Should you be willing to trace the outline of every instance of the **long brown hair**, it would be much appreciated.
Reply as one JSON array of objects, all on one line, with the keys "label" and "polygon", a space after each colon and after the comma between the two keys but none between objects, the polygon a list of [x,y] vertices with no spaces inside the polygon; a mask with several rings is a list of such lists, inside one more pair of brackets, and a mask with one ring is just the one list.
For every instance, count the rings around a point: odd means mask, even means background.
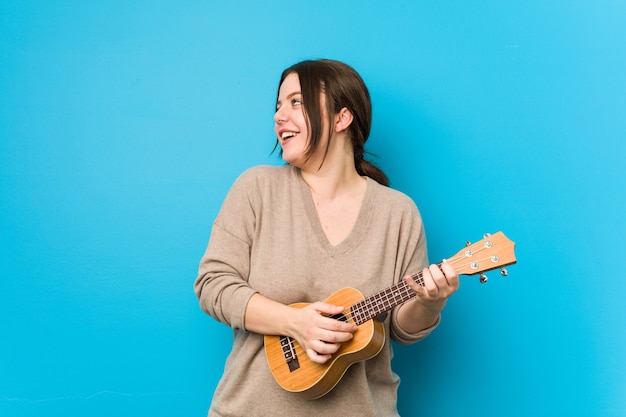
[{"label": "long brown hair", "polygon": [[[369,136],[372,118],[372,107],[369,92],[364,82],[360,76],[353,68],[346,64],[335,60],[322,59],[303,61],[292,66],[283,71],[278,87],[279,89],[286,77],[292,73],[297,73],[299,78],[305,115],[310,135],[306,156],[310,157],[316,150],[320,143],[323,133],[322,112],[320,100],[321,92],[325,93],[326,99],[326,112],[330,122],[332,122],[332,117],[345,107],[353,114],[353,120],[348,129],[353,149],[355,167],[359,175],[367,176],[386,186],[390,185],[388,179],[383,171],[370,162],[364,159],[365,150],[364,146]],[[331,136],[333,123],[329,123],[329,139]],[[325,156],[330,145],[326,144]]]}]

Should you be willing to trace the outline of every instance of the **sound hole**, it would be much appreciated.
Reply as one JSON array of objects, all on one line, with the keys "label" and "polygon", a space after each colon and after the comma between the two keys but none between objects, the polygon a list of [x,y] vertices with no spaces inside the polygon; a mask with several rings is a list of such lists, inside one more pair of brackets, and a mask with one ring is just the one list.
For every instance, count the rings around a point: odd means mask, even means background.
[{"label": "sound hole", "polygon": [[329,317],[339,321],[346,322],[348,321],[347,317],[342,313],[334,315],[329,316]]}]

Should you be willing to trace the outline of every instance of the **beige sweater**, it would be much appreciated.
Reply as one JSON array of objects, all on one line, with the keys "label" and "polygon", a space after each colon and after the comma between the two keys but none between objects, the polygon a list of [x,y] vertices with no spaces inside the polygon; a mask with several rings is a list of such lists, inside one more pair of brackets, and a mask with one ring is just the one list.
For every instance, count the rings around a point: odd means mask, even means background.
[{"label": "beige sweater", "polygon": [[316,400],[308,400],[283,390],[273,379],[265,358],[262,335],[246,331],[244,327],[244,315],[248,301],[255,292],[285,304],[322,301],[341,287],[354,287],[367,296],[392,285],[406,275],[418,272],[428,263],[425,237],[421,218],[415,204],[405,195],[368,179],[367,189],[357,221],[350,235],[339,245],[333,246],[328,242],[319,222],[310,192],[297,169],[290,166],[273,167],[265,166],[251,169],[242,174],[232,187],[214,224],[207,250],[201,261],[194,288],[202,309],[216,319],[234,328],[233,346],[225,366],[224,373],[214,394],[209,416],[236,416],[240,417],[269,416],[397,416],[396,397],[399,378],[391,369],[392,347],[389,336],[400,343],[412,343],[428,335],[436,325],[417,334],[407,334],[397,327],[394,311],[385,321],[386,341],[382,350],[375,358],[352,365],[337,386],[328,395]]}]

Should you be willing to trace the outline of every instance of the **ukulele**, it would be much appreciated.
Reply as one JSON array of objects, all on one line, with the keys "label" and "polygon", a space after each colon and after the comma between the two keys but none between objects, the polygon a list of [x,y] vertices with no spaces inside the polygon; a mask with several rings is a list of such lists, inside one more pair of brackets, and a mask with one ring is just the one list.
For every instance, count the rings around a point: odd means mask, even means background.
[{"label": "ukulele", "polygon": [[[372,358],[381,351],[385,340],[384,328],[381,318],[384,313],[416,296],[416,294],[404,280],[394,285],[366,298],[355,288],[343,288],[332,294],[324,302],[336,305],[350,305],[342,313],[330,317],[343,321],[355,323],[358,327],[351,340],[342,344],[339,350],[325,364],[318,364],[310,361],[303,348],[292,338],[286,336],[264,335],[265,354],[273,377],[282,388],[308,399],[314,399],[322,397],[334,388],[352,364]],[[488,281],[485,272],[499,267],[503,276],[508,275],[504,266],[516,263],[514,251],[515,243],[511,241],[500,231],[492,235],[486,233],[483,239],[473,244],[467,242],[466,247],[447,260],[455,269],[459,275],[471,275],[480,274],[480,283]],[[410,277],[420,285],[424,285],[422,273],[420,272]],[[291,307],[302,308],[309,303],[295,303]]]}]

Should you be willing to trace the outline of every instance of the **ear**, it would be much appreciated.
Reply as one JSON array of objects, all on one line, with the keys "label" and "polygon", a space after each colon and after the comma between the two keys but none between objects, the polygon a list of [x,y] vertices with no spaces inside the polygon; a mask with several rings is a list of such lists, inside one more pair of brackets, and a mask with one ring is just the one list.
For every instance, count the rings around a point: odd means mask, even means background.
[{"label": "ear", "polygon": [[352,113],[345,107],[336,114],[334,119],[335,121],[335,132],[339,133],[347,129],[351,124],[354,118]]}]

